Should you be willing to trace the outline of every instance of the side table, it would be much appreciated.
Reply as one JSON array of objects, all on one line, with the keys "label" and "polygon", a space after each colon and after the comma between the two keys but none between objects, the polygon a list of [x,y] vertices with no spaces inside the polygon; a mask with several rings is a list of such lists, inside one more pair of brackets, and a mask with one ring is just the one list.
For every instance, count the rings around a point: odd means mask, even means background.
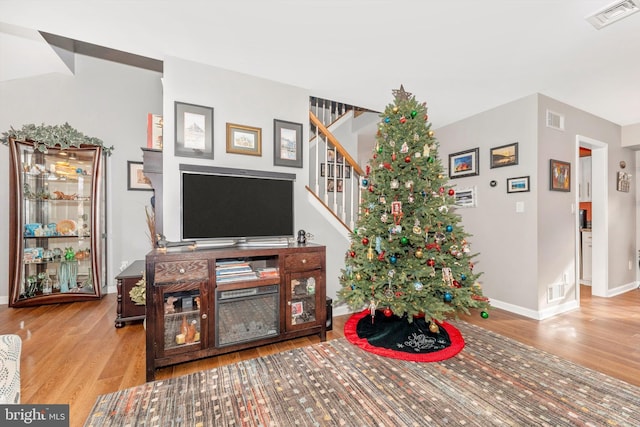
[{"label": "side table", "polygon": [[117,316],[115,322],[115,327],[120,328],[124,326],[126,321],[143,320],[145,317],[145,305],[136,305],[131,299],[129,295],[130,290],[142,279],[145,268],[145,261],[141,260],[136,260],[131,264],[116,277],[117,283]]}]

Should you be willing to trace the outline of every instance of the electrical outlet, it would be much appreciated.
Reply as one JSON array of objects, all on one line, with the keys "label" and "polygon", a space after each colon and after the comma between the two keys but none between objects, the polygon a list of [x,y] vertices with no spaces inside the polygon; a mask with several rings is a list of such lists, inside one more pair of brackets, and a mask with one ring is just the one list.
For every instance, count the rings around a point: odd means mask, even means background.
[{"label": "electrical outlet", "polygon": [[632,261],[633,260],[629,259],[628,264],[628,269],[631,270],[632,270],[633,266]]},{"label": "electrical outlet", "polygon": [[128,265],[128,261],[121,261],[120,269],[121,273]]}]

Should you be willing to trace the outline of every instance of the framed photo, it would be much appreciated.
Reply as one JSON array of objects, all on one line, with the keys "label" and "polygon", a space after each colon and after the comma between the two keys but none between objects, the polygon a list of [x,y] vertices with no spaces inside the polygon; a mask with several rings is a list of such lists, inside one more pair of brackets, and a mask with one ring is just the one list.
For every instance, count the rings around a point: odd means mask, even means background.
[{"label": "framed photo", "polygon": [[127,161],[127,183],[128,181],[127,190],[146,191],[152,191],[151,181],[144,175],[143,170],[143,162]]},{"label": "framed photo", "polygon": [[497,147],[491,148],[490,153],[490,168],[495,168],[516,165],[518,164],[518,143],[517,142],[505,145]]},{"label": "framed photo", "polygon": [[475,187],[457,189],[455,192],[455,203],[457,207],[466,208],[477,207],[476,187]]},{"label": "framed photo", "polygon": [[[336,165],[335,163],[328,163],[328,177],[333,178],[337,171],[337,178],[343,178],[343,172],[344,174],[344,178],[348,179],[351,178],[351,166],[348,165],[343,168],[341,164]],[[327,163],[321,163],[320,168],[320,177],[324,177],[326,173],[326,169]]]},{"label": "framed photo", "polygon": [[175,156],[190,157],[214,159],[213,144],[213,108],[209,107],[179,102],[175,101]]},{"label": "framed photo", "polygon": [[570,192],[571,186],[571,163],[552,159],[550,159],[550,191],[557,191]]},{"label": "framed photo", "polygon": [[343,180],[341,179],[333,180],[335,179],[329,179],[327,182],[327,192],[335,192],[335,191],[339,192],[343,192]]},{"label": "framed photo", "polygon": [[449,173],[450,179],[476,175],[479,175],[479,148],[454,153],[449,155]]},{"label": "framed photo", "polygon": [[507,193],[530,192],[530,176],[525,176],[523,177],[516,177],[507,179]]},{"label": "framed photo", "polygon": [[261,156],[262,154],[261,128],[247,126],[230,123],[226,123],[226,130],[227,136],[226,151],[229,153],[244,154],[248,155]]},{"label": "framed photo", "polygon": [[302,124],[290,122],[274,119],[274,165],[281,166],[285,166],[303,168],[302,134]]}]

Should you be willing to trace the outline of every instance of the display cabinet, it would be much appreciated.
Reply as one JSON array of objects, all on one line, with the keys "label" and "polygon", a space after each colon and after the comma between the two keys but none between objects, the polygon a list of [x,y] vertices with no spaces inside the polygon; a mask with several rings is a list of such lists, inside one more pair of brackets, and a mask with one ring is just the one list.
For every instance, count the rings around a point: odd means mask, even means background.
[{"label": "display cabinet", "polygon": [[9,306],[16,307],[102,298],[102,288],[105,284],[105,258],[106,224],[104,211],[105,199],[104,155],[102,146],[82,145],[65,149],[37,146],[31,142],[24,142],[10,139],[10,237]]},{"label": "display cabinet", "polygon": [[317,289],[325,289],[324,276],[322,269],[322,254],[315,252],[302,252],[285,256],[286,286],[286,320],[285,327],[287,331],[293,331],[318,325],[326,319],[321,318],[319,308],[323,307],[325,296]]}]

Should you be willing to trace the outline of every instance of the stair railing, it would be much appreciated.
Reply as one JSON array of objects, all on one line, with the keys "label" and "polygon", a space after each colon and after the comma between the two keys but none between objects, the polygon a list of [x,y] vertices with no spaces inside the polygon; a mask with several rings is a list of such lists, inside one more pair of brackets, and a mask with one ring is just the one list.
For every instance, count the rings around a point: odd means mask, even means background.
[{"label": "stair railing", "polygon": [[311,134],[310,135],[312,151],[311,158],[313,163],[310,168],[312,188],[306,187],[331,213],[349,232],[353,230],[359,213],[360,195],[361,188],[360,184],[363,171],[356,161],[331,132],[325,124],[325,120],[332,123],[350,112],[353,108],[341,111],[337,109],[323,108],[318,110],[325,117],[321,120],[311,109],[309,113]]}]

